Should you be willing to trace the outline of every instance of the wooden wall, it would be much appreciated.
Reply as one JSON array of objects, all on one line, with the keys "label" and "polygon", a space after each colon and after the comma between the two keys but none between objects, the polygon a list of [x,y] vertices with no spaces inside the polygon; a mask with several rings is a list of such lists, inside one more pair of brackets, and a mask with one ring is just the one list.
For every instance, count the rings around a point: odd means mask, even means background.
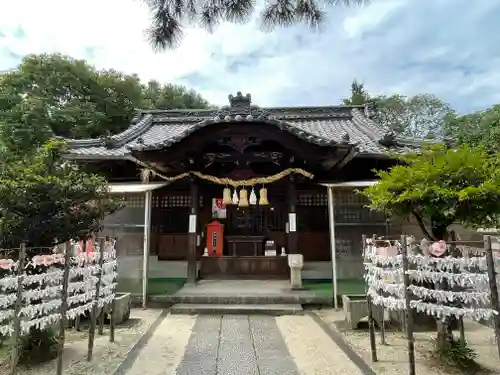
[{"label": "wooden wall", "polygon": [[[402,233],[413,234],[418,238],[422,237],[420,229],[413,220],[400,220],[387,226],[385,221],[375,215],[366,208],[363,201],[351,191],[343,190],[335,193],[336,239],[337,258],[348,260],[361,259],[361,234],[398,235]],[[164,190],[154,192],[152,213],[151,254],[157,256],[158,261],[167,261],[186,260],[186,250],[188,246],[188,216],[190,200],[185,190],[172,191]],[[317,190],[300,190],[297,209],[298,248],[308,262],[331,261],[326,194]],[[107,217],[104,221],[104,234],[118,238],[117,247],[119,255],[142,255],[144,236],[144,194],[129,194],[124,196],[125,202],[124,209]],[[200,199],[199,226],[203,227],[212,220],[211,203],[211,195]],[[276,242],[278,251],[283,247],[287,248],[287,236],[284,230],[267,232],[268,237]],[[463,240],[481,239],[481,235],[456,225],[451,229],[455,229]],[[206,240],[202,237],[197,256],[202,256]],[[282,206],[281,210],[286,211],[286,207]],[[276,197],[274,203],[281,198]]]},{"label": "wooden wall", "polygon": [[[188,244],[188,225],[189,197],[186,191],[161,191],[155,193],[152,212],[152,232],[151,253],[157,255],[159,260],[186,260],[186,251]],[[361,234],[375,234],[384,235],[392,229],[387,226],[384,218],[370,211],[365,207],[366,203],[361,196],[356,194],[353,190],[341,190],[336,192],[335,198],[336,234],[336,246],[338,256],[350,259],[361,259]],[[305,261],[331,261],[326,192],[324,188],[319,188],[298,191],[297,217],[298,237],[298,249],[304,255]],[[206,195],[200,198],[199,227],[205,228],[206,224],[212,221],[211,195]],[[285,222],[282,222],[282,231],[274,229],[266,235],[275,242],[279,251],[283,247],[287,248],[287,236],[285,232]],[[280,197],[270,197],[270,201],[282,210],[286,211],[286,206],[277,204]],[[198,256],[202,256],[206,239],[201,237]],[[170,226],[183,230],[172,230]],[[205,192],[200,189],[200,193]]]}]

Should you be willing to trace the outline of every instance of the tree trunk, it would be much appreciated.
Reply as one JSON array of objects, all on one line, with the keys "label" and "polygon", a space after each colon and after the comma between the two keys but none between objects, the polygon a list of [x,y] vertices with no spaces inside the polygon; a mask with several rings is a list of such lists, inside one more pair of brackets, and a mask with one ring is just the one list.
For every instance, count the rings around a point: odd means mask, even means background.
[{"label": "tree trunk", "polygon": [[[437,343],[439,349],[444,347],[453,340],[452,325],[453,321],[453,317],[445,317],[441,318],[437,318]],[[437,240],[442,240],[446,241],[450,236],[450,234],[447,229],[449,225],[445,225],[438,222],[432,221],[432,233]],[[450,290],[452,289],[445,280],[441,283],[436,284],[435,288],[438,290]],[[448,252],[445,252],[442,256],[448,255]]]}]

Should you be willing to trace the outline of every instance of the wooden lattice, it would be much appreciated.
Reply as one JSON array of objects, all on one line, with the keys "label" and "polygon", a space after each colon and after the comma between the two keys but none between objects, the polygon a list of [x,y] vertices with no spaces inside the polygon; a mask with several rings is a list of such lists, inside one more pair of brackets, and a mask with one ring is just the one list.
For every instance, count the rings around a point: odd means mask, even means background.
[{"label": "wooden lattice", "polygon": [[[152,206],[156,208],[160,208],[183,207],[190,207],[192,199],[189,195],[165,195],[161,196],[154,196],[153,199]],[[203,198],[201,195],[199,198],[199,206],[202,207],[203,205]]]},{"label": "wooden lattice", "polygon": [[327,206],[328,202],[327,194],[325,193],[303,193],[305,194],[300,194],[298,195],[297,204],[299,206]]},{"label": "wooden lattice", "polygon": [[145,205],[145,196],[143,195],[137,195],[127,194],[123,196],[125,206],[129,208],[137,208],[144,207]]}]

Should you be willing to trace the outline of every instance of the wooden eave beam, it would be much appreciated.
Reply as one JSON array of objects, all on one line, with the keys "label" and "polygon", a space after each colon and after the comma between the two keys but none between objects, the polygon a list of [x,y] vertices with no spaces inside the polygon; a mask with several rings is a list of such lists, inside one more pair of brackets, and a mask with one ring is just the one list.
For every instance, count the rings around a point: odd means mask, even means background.
[{"label": "wooden eave beam", "polygon": [[340,153],[338,148],[335,152],[331,153],[327,159],[321,163],[322,167],[327,171],[333,169],[333,168],[340,169],[352,160],[355,156],[359,154],[359,149],[355,146],[350,146],[339,149],[344,152]]},{"label": "wooden eave beam", "polygon": [[335,166],[336,169],[340,169],[344,167],[346,165],[355,157],[359,154],[359,150],[356,146],[352,146],[354,147],[351,147],[342,160],[338,162]]}]

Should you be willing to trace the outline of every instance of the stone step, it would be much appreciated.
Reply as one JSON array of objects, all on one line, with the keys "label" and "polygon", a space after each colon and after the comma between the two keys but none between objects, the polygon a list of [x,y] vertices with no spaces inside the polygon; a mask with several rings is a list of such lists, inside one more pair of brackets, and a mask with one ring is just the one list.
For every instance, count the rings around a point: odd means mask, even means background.
[{"label": "stone step", "polygon": [[332,305],[331,298],[313,295],[229,295],[193,295],[185,294],[183,295],[153,295],[148,298],[149,301],[160,305],[185,304],[214,304],[221,305],[225,304],[229,305],[244,304],[248,305],[261,304],[265,305],[272,304],[281,304],[318,305]]},{"label": "stone step", "polygon": [[172,314],[248,314],[272,315],[274,316],[281,315],[290,315],[301,314],[303,310],[302,306],[298,304],[223,304],[183,304],[179,303],[172,306],[170,310]]}]

